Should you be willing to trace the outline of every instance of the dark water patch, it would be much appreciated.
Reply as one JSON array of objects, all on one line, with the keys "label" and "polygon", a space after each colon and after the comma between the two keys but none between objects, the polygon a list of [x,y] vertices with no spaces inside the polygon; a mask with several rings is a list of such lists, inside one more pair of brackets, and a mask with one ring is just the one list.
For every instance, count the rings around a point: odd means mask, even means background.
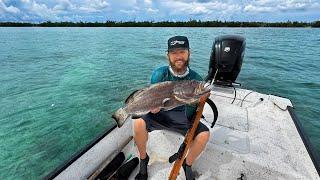
[{"label": "dark water patch", "polygon": [[298,84],[306,88],[307,89],[314,89],[320,91],[320,83],[314,82],[302,82]]},{"label": "dark water patch", "polygon": [[48,90],[46,91],[51,91],[56,88],[57,88],[57,86],[56,84],[53,84],[49,85],[40,85],[37,87],[34,86],[29,88],[23,89],[18,89],[19,85],[18,85],[7,90],[10,93],[6,94],[2,94],[4,95],[0,98],[14,98],[16,96],[25,96],[29,94],[38,94],[42,92]]},{"label": "dark water patch", "polygon": [[270,59],[266,56],[256,55],[250,54],[252,55],[246,55],[246,58],[249,59],[254,59],[250,61],[256,60],[257,63],[259,61],[257,60],[262,60],[266,61]]},{"label": "dark water patch", "polygon": [[161,60],[162,61],[167,58],[165,55],[155,54],[148,54],[144,53],[144,58],[149,59],[153,61],[157,60]]},{"label": "dark water patch", "polygon": [[266,71],[280,72],[282,73],[287,71],[287,72],[291,70],[286,64],[280,63],[274,63],[278,60],[282,60],[280,59],[275,58],[271,60],[269,58],[261,56],[253,56],[251,57],[255,59],[249,62],[254,66],[263,67],[265,72]]}]

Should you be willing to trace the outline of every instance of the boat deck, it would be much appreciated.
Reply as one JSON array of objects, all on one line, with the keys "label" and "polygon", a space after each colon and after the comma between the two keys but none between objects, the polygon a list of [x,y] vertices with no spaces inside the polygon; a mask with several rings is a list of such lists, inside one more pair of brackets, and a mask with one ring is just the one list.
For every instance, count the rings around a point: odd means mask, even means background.
[{"label": "boat deck", "polygon": [[[271,95],[266,95],[242,89],[237,91],[237,97],[233,103],[234,93],[233,88],[227,89],[223,88],[214,90],[210,98],[214,101],[218,108],[219,116],[218,120],[214,128],[210,129],[211,133],[210,140],[205,150],[193,166],[198,179],[235,179],[243,177],[243,179],[314,179],[318,176],[312,163],[307,152],[288,111],[286,106],[292,106],[291,102],[287,99],[278,97]],[[175,153],[183,140],[183,137],[175,133],[171,133],[166,131],[155,131],[150,133],[148,145],[148,153],[150,157],[149,168],[150,179],[168,179],[172,165],[168,161],[168,157]],[[208,106],[206,106],[204,112],[207,121],[201,120],[209,126],[213,116]],[[125,150],[128,152],[137,152],[132,141]],[[184,179],[184,173],[182,169],[179,179]],[[132,180],[136,173],[132,173]]]},{"label": "boat deck", "polygon": [[[237,96],[233,103],[234,93],[233,88],[220,88],[216,87],[211,93],[210,98],[216,103],[219,113],[218,120],[214,128],[210,129],[211,134],[209,142],[205,150],[193,165],[193,169],[196,175],[196,179],[224,180],[225,179],[281,179],[320,179],[301,138],[289,113],[287,108],[292,106],[290,100],[276,96],[263,94],[243,89],[237,89]],[[56,179],[81,179],[86,178],[102,163],[122,150],[126,154],[132,154],[137,157],[137,150],[133,141],[128,138],[132,136],[131,120],[121,128],[117,128],[107,136],[58,176]],[[148,171],[150,180],[168,179],[172,165],[168,162],[168,158],[177,151],[184,137],[175,133],[166,131],[154,131],[149,134],[149,139],[147,147],[147,151],[150,157]],[[213,116],[207,104],[203,113],[206,119],[201,121],[209,126]],[[178,179],[185,179],[182,167]],[[133,179],[137,172],[137,167],[129,179]],[[93,167],[87,167],[88,163]],[[82,169],[81,173],[78,169]]]}]

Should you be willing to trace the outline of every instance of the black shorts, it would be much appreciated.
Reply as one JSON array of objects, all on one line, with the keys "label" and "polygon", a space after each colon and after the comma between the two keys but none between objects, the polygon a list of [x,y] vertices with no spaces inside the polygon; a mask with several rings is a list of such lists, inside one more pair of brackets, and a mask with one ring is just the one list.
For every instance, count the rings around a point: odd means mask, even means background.
[{"label": "black shorts", "polygon": [[[161,111],[158,113],[154,114],[150,112],[148,114],[144,115],[141,117],[145,122],[147,131],[150,132],[154,130],[167,130],[176,132],[181,134],[184,135],[186,134],[188,130],[192,125],[190,121],[187,117],[185,113],[185,111]],[[209,131],[208,127],[201,122],[200,121],[197,129],[195,133],[195,136],[202,132]]]}]

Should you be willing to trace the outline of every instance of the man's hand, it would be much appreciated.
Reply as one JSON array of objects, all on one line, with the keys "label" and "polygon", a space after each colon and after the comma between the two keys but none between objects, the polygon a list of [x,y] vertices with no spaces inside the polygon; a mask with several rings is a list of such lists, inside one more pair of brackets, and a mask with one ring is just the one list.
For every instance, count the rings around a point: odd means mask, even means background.
[{"label": "man's hand", "polygon": [[201,96],[199,102],[204,101],[206,101],[207,98],[210,97],[210,92],[207,93]]},{"label": "man's hand", "polygon": [[161,109],[160,108],[160,107],[152,109],[149,111],[154,114],[158,113],[158,111],[159,113]]}]

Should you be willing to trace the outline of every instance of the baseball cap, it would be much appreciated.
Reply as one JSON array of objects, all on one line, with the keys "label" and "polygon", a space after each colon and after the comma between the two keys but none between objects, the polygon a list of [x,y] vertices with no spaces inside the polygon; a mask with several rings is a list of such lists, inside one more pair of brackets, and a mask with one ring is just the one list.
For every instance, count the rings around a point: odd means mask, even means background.
[{"label": "baseball cap", "polygon": [[187,49],[189,49],[189,42],[187,37],[183,36],[175,36],[168,39],[168,51],[178,48]]}]

